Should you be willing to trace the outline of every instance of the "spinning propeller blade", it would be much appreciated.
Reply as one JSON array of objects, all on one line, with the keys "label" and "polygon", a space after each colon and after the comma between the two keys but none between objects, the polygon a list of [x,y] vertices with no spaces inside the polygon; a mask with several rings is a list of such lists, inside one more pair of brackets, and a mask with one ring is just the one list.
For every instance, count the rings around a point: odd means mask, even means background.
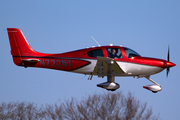
[{"label": "spinning propeller blade", "polygon": [[[170,49],[169,51],[169,47],[168,45],[168,50],[167,61],[169,62],[170,61],[170,57],[169,53]],[[169,70],[170,72],[170,67],[167,67],[167,71],[166,75],[168,78]]]}]

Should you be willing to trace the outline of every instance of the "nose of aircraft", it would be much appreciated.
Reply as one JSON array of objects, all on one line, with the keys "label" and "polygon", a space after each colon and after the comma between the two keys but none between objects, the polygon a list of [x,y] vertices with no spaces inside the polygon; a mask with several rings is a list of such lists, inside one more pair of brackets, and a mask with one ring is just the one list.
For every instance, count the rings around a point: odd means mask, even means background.
[{"label": "nose of aircraft", "polygon": [[171,67],[175,66],[177,65],[171,62],[168,62],[167,60],[166,65],[166,66],[170,68]]}]

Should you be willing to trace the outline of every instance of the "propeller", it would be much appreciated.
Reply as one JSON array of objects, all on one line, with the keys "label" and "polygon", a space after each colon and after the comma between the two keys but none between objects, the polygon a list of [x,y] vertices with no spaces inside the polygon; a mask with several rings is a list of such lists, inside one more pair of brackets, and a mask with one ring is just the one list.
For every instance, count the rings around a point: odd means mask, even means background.
[{"label": "propeller", "polygon": [[[168,45],[168,50],[167,59],[168,63],[170,61],[170,57],[169,53],[170,49],[169,51],[169,47]],[[167,71],[166,75],[168,78],[169,70],[170,72],[170,67],[167,67]]]}]

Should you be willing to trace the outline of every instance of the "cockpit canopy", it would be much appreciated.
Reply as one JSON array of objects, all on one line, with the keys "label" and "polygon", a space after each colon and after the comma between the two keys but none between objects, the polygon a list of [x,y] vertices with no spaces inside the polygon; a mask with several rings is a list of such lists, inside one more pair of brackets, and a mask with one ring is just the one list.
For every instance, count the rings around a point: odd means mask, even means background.
[{"label": "cockpit canopy", "polygon": [[[114,47],[108,46],[110,47],[104,47],[93,50],[88,51],[87,54],[90,58],[91,57],[97,58],[97,56],[106,57],[118,59],[125,57],[126,56],[123,56],[122,52],[123,52],[125,53],[127,58],[131,58],[136,56],[140,56],[138,53],[128,48],[124,47],[119,47],[115,46],[117,47],[112,46]],[[107,55],[109,56],[104,56]]]}]

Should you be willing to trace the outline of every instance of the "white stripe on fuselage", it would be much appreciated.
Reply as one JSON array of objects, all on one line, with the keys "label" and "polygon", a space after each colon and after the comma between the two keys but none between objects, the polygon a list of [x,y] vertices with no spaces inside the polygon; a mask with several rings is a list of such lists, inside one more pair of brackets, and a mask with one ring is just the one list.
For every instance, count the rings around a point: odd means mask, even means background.
[{"label": "white stripe on fuselage", "polygon": [[[155,74],[160,72],[165,69],[163,68],[154,66],[139,64],[127,62],[116,61],[120,67],[125,73],[117,75],[115,76],[139,76],[137,75],[141,76],[145,76]],[[83,60],[91,62],[92,63],[86,66],[73,71],[71,72],[86,74],[91,74],[93,71],[96,65],[97,61],[96,59],[81,59]]]}]

